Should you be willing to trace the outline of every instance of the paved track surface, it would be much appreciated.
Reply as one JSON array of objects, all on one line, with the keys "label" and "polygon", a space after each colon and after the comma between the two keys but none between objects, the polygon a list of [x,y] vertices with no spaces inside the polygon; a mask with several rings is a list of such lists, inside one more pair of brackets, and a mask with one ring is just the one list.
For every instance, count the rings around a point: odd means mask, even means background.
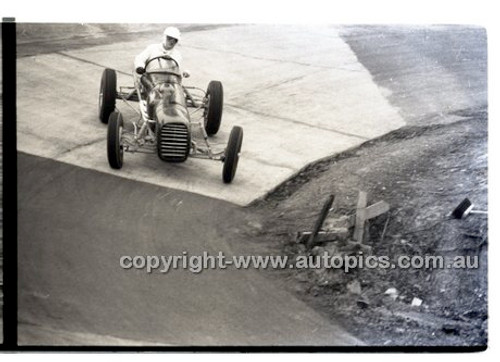
[{"label": "paved track surface", "polygon": [[[20,342],[24,344],[103,344],[110,336],[128,341],[133,345],[162,343],[168,345],[350,345],[361,343],[353,338],[254,270],[208,270],[196,275],[187,270],[175,270],[165,274],[157,273],[147,274],[145,270],[123,270],[118,263],[122,255],[195,255],[202,255],[205,251],[215,256],[220,250],[226,255],[254,255],[256,250],[245,244],[238,235],[239,229],[253,220],[244,210],[222,201],[125,179],[34,156],[19,154],[19,258],[19,304]],[[52,333],[45,328],[75,333],[63,338],[64,332]]]},{"label": "paved track surface", "polygon": [[384,92],[391,104],[397,108],[407,124],[413,126],[423,126],[460,120],[479,109],[487,108],[488,99],[487,72],[487,35],[485,29],[472,26],[348,26],[341,29],[341,35],[355,53],[359,61],[368,69],[374,80]]},{"label": "paved track surface", "polygon": [[[224,149],[232,126],[239,125],[245,129],[242,156],[236,178],[231,186],[222,183],[222,163],[192,158],[182,164],[165,164],[154,155],[126,154],[124,168],[116,172],[107,165],[105,149],[106,126],[99,123],[96,110],[97,96],[102,71],[106,66],[118,70],[118,84],[132,86],[131,70],[133,57],[149,43],[158,42],[157,38],[132,42],[123,42],[22,58],[18,61],[18,146],[20,151],[129,178],[218,198],[240,205],[246,205],[264,195],[312,161],[346,150],[404,125],[401,116],[388,102],[372,79],[370,73],[361,65],[348,45],[342,40],[335,27],[275,26],[256,25],[221,28],[185,33],[182,49],[186,67],[194,75],[184,83],[204,88],[212,78],[222,81],[226,95],[222,130],[212,139],[216,150]],[[127,120],[135,116],[127,106],[119,104]]]}]

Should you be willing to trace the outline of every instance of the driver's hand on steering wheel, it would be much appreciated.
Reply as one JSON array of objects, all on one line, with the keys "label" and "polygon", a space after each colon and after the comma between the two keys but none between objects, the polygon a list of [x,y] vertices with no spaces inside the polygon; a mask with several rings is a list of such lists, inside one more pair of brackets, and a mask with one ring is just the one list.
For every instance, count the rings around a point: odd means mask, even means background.
[{"label": "driver's hand on steering wheel", "polygon": [[136,73],[141,75],[145,73],[145,68],[143,67],[137,67],[135,71],[136,71]]}]

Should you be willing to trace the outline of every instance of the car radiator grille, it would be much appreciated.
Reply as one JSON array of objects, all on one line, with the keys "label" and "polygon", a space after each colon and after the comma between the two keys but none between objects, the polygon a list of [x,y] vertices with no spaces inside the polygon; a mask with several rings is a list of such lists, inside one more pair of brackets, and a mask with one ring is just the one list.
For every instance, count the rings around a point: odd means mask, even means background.
[{"label": "car radiator grille", "polygon": [[159,132],[158,147],[158,155],[163,161],[174,162],[184,162],[188,156],[190,148],[190,136],[186,125],[181,123],[167,123],[162,126]]}]

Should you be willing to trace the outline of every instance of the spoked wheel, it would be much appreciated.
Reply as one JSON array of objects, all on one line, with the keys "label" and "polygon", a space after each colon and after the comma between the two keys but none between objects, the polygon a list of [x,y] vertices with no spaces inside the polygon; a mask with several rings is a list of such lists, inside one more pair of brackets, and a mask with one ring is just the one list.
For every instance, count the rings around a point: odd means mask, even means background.
[{"label": "spoked wheel", "polygon": [[116,93],[117,81],[116,74],[115,70],[106,68],[103,72],[101,79],[101,82],[99,96],[99,109],[98,107],[99,118],[103,124],[107,124],[109,118],[111,114],[115,109],[116,101]]},{"label": "spoked wheel", "polygon": [[238,126],[234,126],[230,134],[228,145],[225,151],[224,163],[223,170],[223,179],[224,183],[231,183],[234,178],[236,171],[239,159],[242,144],[243,136],[243,129]]},{"label": "spoked wheel", "polygon": [[118,112],[112,112],[109,118],[108,126],[107,143],[107,153],[109,165],[114,169],[121,169],[123,165],[123,157],[124,151],[121,142],[123,126],[123,120],[121,114]]},{"label": "spoked wheel", "polygon": [[206,131],[208,135],[215,135],[218,131],[220,127],[223,107],[223,89],[221,81],[211,81],[208,86],[206,96],[208,100],[207,105],[204,116],[204,124]]}]

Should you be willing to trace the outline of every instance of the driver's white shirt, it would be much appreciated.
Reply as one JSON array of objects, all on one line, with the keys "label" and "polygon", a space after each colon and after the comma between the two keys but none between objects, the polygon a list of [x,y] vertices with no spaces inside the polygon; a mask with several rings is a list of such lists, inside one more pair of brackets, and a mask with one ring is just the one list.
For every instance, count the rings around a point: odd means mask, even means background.
[{"label": "driver's white shirt", "polygon": [[134,64],[134,73],[136,68],[141,67],[145,68],[145,65],[148,60],[160,56],[165,55],[169,56],[176,61],[181,70],[181,66],[182,58],[181,53],[175,48],[168,50],[164,48],[163,43],[158,44],[154,44],[150,45],[142,52],[135,57]]}]

